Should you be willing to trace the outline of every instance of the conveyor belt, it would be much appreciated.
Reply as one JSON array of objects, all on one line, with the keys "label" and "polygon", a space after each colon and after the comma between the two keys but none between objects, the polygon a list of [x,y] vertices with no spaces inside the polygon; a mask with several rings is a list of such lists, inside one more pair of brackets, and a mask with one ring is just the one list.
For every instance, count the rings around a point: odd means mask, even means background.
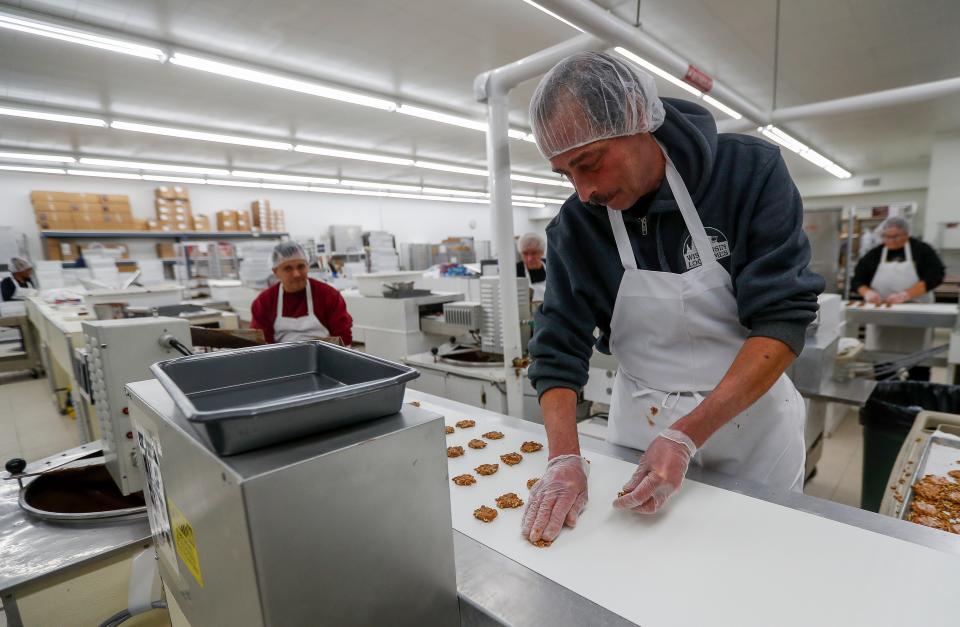
[{"label": "conveyor belt", "polygon": [[[619,460],[635,458],[629,451],[602,444],[585,444],[592,452],[591,504],[575,531],[566,530],[550,549],[532,548],[518,536],[519,510],[504,512],[489,526],[471,519],[471,509],[493,498],[479,484],[466,489],[453,486],[454,527],[469,538],[457,538],[458,583],[464,609],[473,608],[492,622],[515,624],[621,624],[624,616],[643,625],[809,625],[810,613],[782,611],[793,606],[801,589],[806,598],[819,598],[817,613],[831,624],[898,625],[919,623],[948,626],[960,612],[960,600],[946,586],[960,576],[960,543],[949,535],[803,495],[781,494],[714,475],[692,472],[691,480],[663,514],[653,520],[613,511],[608,504],[633,465]],[[423,407],[446,415],[448,425],[466,416],[477,419],[476,434],[449,436],[453,445],[492,428],[504,431],[517,447],[522,438],[544,440],[539,426],[412,391],[407,398],[424,401]],[[524,497],[526,476],[537,476],[546,458],[543,452],[527,456],[518,466],[498,472],[507,482],[488,486],[488,492],[514,491]],[[877,600],[890,597],[911,598],[915,595],[939,600],[922,608],[907,603],[902,613]],[[453,461],[467,468],[497,459],[492,446]],[[563,611],[551,612],[554,596]],[[666,611],[668,607],[683,608],[679,615]],[[908,576],[920,568],[925,577]]]}]

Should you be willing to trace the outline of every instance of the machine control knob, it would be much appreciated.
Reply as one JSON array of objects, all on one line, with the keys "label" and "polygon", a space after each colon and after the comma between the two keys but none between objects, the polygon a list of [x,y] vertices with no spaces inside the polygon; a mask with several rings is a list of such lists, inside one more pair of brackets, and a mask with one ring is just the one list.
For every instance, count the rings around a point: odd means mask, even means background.
[{"label": "machine control knob", "polygon": [[20,474],[25,470],[27,463],[25,459],[21,458],[14,458],[7,461],[5,465],[5,470],[12,475],[11,476]]}]

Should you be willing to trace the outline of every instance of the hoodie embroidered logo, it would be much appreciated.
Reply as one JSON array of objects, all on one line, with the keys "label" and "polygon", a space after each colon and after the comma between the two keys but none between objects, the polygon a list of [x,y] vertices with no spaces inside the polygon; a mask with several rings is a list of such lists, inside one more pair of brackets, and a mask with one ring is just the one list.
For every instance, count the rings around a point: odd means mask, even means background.
[{"label": "hoodie embroidered logo", "polygon": [[648,234],[648,226],[647,217],[644,217],[640,219],[641,225],[642,235],[645,236]]},{"label": "hoodie embroidered logo", "polygon": [[[729,244],[725,235],[720,231],[711,227],[704,227],[710,240],[715,256],[718,260],[730,256],[730,251]],[[683,256],[687,270],[701,265],[700,255],[696,250],[692,242],[692,238],[689,234],[683,244]]]}]

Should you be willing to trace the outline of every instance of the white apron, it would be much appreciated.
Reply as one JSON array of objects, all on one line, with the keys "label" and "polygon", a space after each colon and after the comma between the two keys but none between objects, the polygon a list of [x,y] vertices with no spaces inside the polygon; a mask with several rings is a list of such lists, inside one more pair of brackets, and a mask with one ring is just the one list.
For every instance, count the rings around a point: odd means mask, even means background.
[{"label": "white apron", "polygon": [[306,289],[307,315],[295,318],[283,317],[283,304],[284,290],[282,285],[279,286],[278,305],[276,318],[274,324],[274,335],[276,343],[316,339],[329,336],[329,332],[314,314],[311,284],[308,279]]},{"label": "white apron", "polygon": [[[658,434],[695,408],[723,378],[749,334],[740,323],[730,276],[717,260],[713,247],[680,175],[664,149],[666,160],[666,177],[702,263],[683,274],[638,269],[621,212],[607,209],[624,270],[612,317],[610,345],[620,364],[613,388],[608,439],[613,443],[645,450]],[[785,489],[802,490],[805,459],[804,428],[806,412],[804,402],[788,377],[782,374],[766,394],[720,429],[701,448],[692,460],[707,469]]]},{"label": "white apron", "polygon": [[15,287],[15,291],[12,295],[10,300],[18,301],[22,301],[32,296],[37,294],[37,290],[34,288],[20,286],[15,277],[10,273],[6,274],[12,281]]},{"label": "white apron", "polygon": [[528,268],[523,264],[524,271],[530,288],[533,292],[531,300],[534,302],[543,302],[545,294],[546,280],[538,283],[533,282]]},{"label": "white apron", "polygon": [[[898,327],[880,326],[869,324],[866,327],[865,345],[868,350],[901,353],[913,353],[932,347],[933,328]],[[870,286],[885,299],[891,294],[905,290],[917,283],[920,279],[913,261],[911,246],[909,240],[905,247],[905,262],[887,262],[888,249],[884,247],[879,265]],[[933,296],[930,291],[920,297],[913,300],[917,302],[933,302]]]}]

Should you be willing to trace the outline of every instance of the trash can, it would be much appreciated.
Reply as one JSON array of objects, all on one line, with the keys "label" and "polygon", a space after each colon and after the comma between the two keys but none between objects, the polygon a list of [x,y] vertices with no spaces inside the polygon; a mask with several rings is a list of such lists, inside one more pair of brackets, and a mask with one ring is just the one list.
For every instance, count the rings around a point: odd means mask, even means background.
[{"label": "trash can", "polygon": [[918,413],[924,410],[951,413],[960,413],[960,386],[938,384],[920,381],[887,381],[878,383],[873,392],[859,412],[860,422],[863,427],[863,469],[861,499],[861,508],[875,512],[879,511],[890,473],[905,439],[911,428]]}]

